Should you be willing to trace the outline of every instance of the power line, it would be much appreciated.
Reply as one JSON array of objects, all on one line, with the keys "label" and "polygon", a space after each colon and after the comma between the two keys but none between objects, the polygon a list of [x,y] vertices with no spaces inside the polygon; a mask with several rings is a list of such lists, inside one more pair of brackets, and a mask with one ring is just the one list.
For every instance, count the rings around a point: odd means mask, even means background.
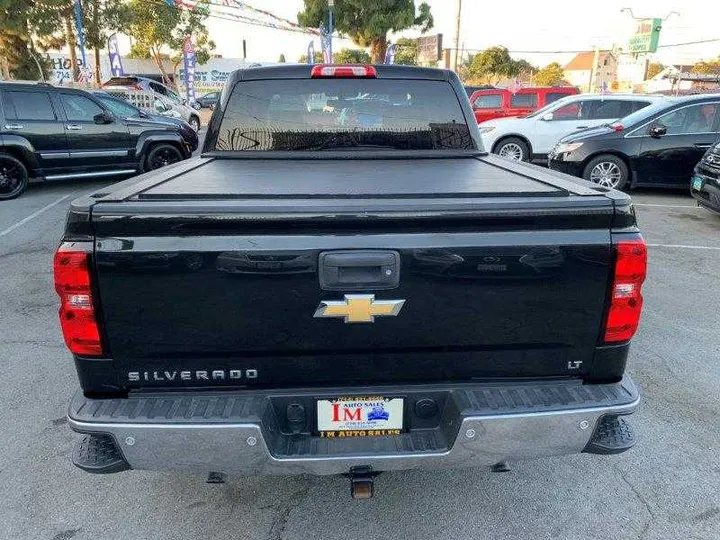
[{"label": "power line", "polygon": [[720,38],[716,38],[712,39],[708,39],[689,42],[663,45],[659,45],[658,48],[666,48],[682,46],[700,44],[715,42],[720,41]]},{"label": "power line", "polygon": [[[588,49],[582,50],[510,50],[507,52],[514,54],[574,54],[588,52]],[[679,47],[707,43],[720,42],[720,38],[713,38],[711,39],[707,39],[688,42],[662,45],[658,45],[658,49],[663,48]],[[490,49],[488,48],[480,49],[465,48],[464,50],[471,52],[482,52]],[[456,47],[449,50],[458,50]]]}]

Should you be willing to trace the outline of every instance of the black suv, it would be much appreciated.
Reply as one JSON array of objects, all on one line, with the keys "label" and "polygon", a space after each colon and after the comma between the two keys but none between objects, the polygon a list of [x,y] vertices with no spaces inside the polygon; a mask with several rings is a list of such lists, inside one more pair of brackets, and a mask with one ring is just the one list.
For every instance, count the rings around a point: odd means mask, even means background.
[{"label": "black suv", "polygon": [[181,128],[173,123],[154,121],[148,117],[117,117],[105,103],[83,90],[57,87],[43,83],[24,83],[2,82],[0,86],[0,200],[15,198],[25,191],[30,177],[46,180],[124,176],[155,169],[188,158],[197,147],[197,139],[191,140],[184,136]]}]

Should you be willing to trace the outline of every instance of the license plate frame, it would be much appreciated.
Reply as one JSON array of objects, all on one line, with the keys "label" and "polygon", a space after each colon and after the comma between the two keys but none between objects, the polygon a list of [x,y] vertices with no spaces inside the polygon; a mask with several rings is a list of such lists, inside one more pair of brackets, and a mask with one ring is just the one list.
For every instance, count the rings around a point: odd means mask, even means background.
[{"label": "license plate frame", "polygon": [[698,191],[702,190],[702,189],[704,185],[704,179],[701,177],[697,176],[693,176],[693,181],[692,186],[694,190]]},{"label": "license plate frame", "polygon": [[392,436],[401,434],[405,429],[405,398],[400,396],[342,396],[316,399],[316,432],[320,437],[329,438]]}]

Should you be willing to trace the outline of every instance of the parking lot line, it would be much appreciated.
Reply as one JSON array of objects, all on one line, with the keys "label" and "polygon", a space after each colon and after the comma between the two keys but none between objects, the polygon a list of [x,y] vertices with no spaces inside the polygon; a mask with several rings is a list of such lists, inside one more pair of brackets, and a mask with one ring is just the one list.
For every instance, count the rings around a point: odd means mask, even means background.
[{"label": "parking lot line", "polygon": [[670,208],[675,208],[694,209],[702,208],[696,205],[669,205],[663,204],[641,203],[635,203],[634,206],[639,207],[647,207]]},{"label": "parking lot line", "polygon": [[720,246],[702,246],[694,245],[672,244],[656,244],[648,243],[646,247],[657,247],[661,248],[682,249],[710,250],[715,250],[720,251]]},{"label": "parking lot line", "polygon": [[4,236],[32,220],[51,208],[59,204],[70,197],[70,193],[45,206],[2,231],[0,231],[0,237]]}]

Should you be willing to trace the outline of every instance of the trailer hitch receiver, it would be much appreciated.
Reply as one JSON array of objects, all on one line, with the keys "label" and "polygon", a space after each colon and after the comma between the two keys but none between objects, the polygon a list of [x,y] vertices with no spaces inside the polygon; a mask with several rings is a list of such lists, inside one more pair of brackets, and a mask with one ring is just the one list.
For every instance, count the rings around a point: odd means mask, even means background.
[{"label": "trailer hitch receiver", "polygon": [[349,477],[351,482],[351,497],[354,499],[368,499],[372,498],[374,493],[373,478],[378,473],[373,473],[370,466],[352,467],[349,473]]}]

